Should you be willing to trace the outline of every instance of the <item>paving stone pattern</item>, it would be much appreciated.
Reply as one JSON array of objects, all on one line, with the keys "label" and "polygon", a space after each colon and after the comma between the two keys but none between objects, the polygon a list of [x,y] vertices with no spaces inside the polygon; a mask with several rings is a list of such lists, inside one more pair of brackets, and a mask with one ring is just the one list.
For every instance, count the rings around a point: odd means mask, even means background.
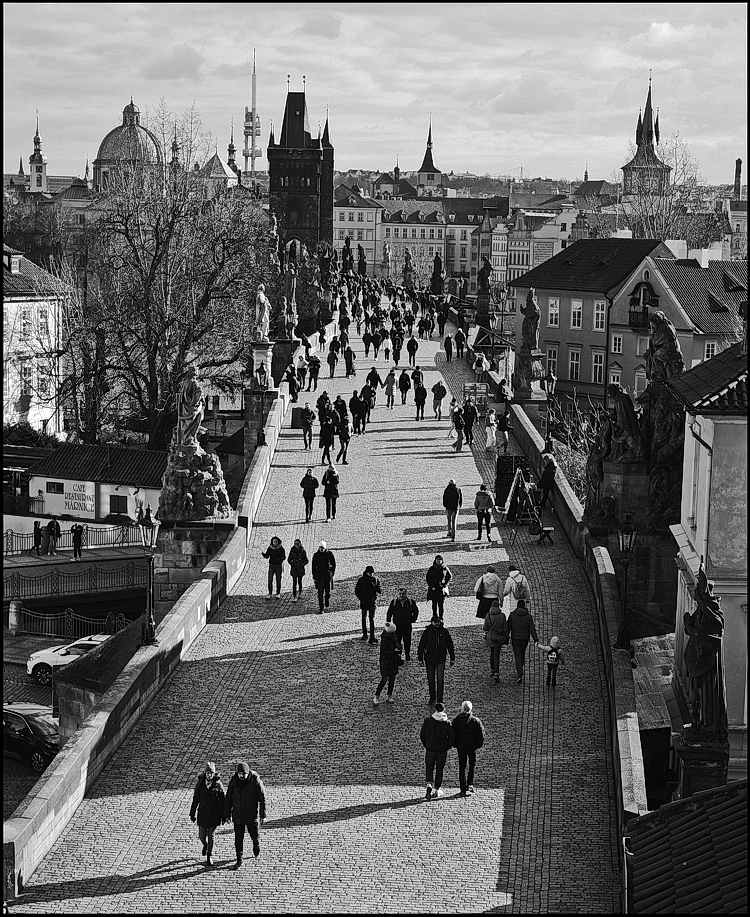
[{"label": "paving stone pattern", "polygon": [[[618,858],[606,691],[591,594],[580,566],[561,535],[541,548],[522,532],[508,556],[506,528],[492,545],[476,541],[473,496],[482,478],[491,484],[495,473],[481,442],[456,455],[447,438],[449,422],[433,420],[429,397],[425,421],[416,421],[412,397],[388,411],[381,391],[366,435],[352,438],[348,466],[340,466],[341,495],[336,521],[325,524],[322,498],[317,498],[313,523],[305,524],[299,483],[307,465],[320,460],[321,450],[302,451],[302,433],[285,424],[253,532],[249,562],[233,594],[195,642],[186,659],[102,774],[14,909],[31,912],[235,912],[386,913],[408,912],[611,913],[619,909]],[[456,645],[457,664],[446,672],[446,704],[452,717],[467,697],[486,726],[487,742],[478,755],[475,796],[459,798],[456,753],[449,753],[442,799],[424,800],[424,756],[418,733],[428,711],[426,678],[416,659],[416,643],[429,617],[423,575],[437,553],[443,553],[454,577],[445,619]],[[568,657],[555,690],[545,688],[545,656],[530,645],[525,685],[516,684],[512,653],[503,653],[501,684],[492,682],[473,586],[490,561],[505,569],[510,558],[526,571],[532,587],[532,608],[541,640],[559,634]],[[261,832],[262,855],[236,871],[230,826],[218,829],[214,871],[203,869],[196,829],[188,819],[193,781],[207,759],[214,760],[226,780],[240,758],[259,771],[268,787],[268,820]],[[403,583],[420,603],[411,661],[400,670],[393,704],[371,705],[378,674],[378,648],[362,642],[354,583],[369,562],[384,583],[377,630],[397,586]],[[275,533],[287,548],[299,536],[310,556],[322,538],[336,554],[338,569],[329,611],[319,616],[309,571],[302,601],[292,604],[286,567],[281,600],[265,600],[267,563],[259,556]],[[474,375],[461,360],[446,364],[436,341],[420,343],[418,357],[429,390],[441,373],[454,395]],[[455,544],[446,539],[441,490],[452,476],[463,489],[465,503]],[[320,378],[318,390],[349,397],[372,365],[356,338],[358,378]],[[383,358],[374,362],[383,377],[387,368]]]}]

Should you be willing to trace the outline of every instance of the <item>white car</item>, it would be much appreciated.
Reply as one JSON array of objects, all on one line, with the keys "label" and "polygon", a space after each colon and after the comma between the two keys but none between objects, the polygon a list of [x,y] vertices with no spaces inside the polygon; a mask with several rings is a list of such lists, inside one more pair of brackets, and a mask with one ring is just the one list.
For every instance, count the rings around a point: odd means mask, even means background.
[{"label": "white car", "polygon": [[27,664],[27,673],[43,686],[51,683],[53,667],[57,668],[71,662],[80,656],[99,646],[109,638],[109,634],[98,634],[85,637],[66,645],[62,645],[38,651],[30,655]]}]

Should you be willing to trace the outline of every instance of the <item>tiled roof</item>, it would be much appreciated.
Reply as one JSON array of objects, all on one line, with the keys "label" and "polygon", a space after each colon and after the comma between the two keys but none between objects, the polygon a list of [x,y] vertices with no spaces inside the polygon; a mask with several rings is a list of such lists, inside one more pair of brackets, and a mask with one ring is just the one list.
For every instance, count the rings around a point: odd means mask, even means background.
[{"label": "tiled roof", "polygon": [[21,469],[26,470],[51,453],[53,449],[47,448],[23,446],[8,444],[3,444],[3,469]]},{"label": "tiled roof", "polygon": [[52,454],[29,468],[29,474],[83,481],[155,488],[161,488],[162,479],[167,463],[167,453],[151,450],[125,448],[118,446],[104,446],[65,444],[56,449]]},{"label": "tiled roof", "polygon": [[616,287],[649,255],[660,246],[667,252],[660,240],[606,239],[589,239],[577,241],[547,261],[512,281],[515,287],[561,290],[588,291],[604,293]]},{"label": "tiled roof", "polygon": [[76,178],[69,186],[58,192],[55,196],[57,200],[94,200],[93,196],[86,182],[82,179]]},{"label": "tiled roof", "polygon": [[588,180],[579,185],[571,194],[576,197],[603,196],[612,195],[617,191],[616,186],[611,184],[605,180]]},{"label": "tiled roof", "polygon": [[421,198],[414,200],[391,200],[378,202],[383,206],[383,217],[386,222],[398,222],[421,223],[420,214],[424,214],[424,223],[433,223],[444,222],[442,200]]},{"label": "tiled roof", "polygon": [[747,914],[747,790],[748,780],[728,782],[725,786],[696,793],[689,797],[663,806],[655,811],[628,822],[632,855],[633,897],[633,912],[637,914],[678,913]]},{"label": "tiled roof", "polygon": [[[382,202],[370,198],[366,198],[361,194],[349,187],[342,184],[337,187],[334,192],[334,200],[336,206],[353,206],[363,208],[371,208],[376,209],[382,207]],[[354,203],[349,202],[353,197]]]},{"label": "tiled roof", "polygon": [[393,184],[394,178],[392,174],[388,173],[382,173],[373,181],[373,185],[384,184]]},{"label": "tiled roof", "polygon": [[666,384],[690,410],[702,414],[716,414],[747,415],[748,408],[747,393],[747,355],[742,353],[742,343],[737,343],[682,374],[673,378]]},{"label": "tiled roof", "polygon": [[735,320],[741,302],[747,299],[747,261],[711,261],[705,269],[694,259],[683,259],[669,260],[655,259],[655,266],[693,322],[703,333],[728,333],[735,330]]},{"label": "tiled roof", "polygon": [[[508,216],[508,198],[494,197],[492,198],[448,198],[445,202],[446,215],[455,214],[454,224],[465,224],[476,225],[482,222],[485,209],[489,209],[491,216]],[[470,214],[473,218],[470,222],[468,218]]]},{"label": "tiled roof", "polygon": [[216,151],[205,165],[201,169],[199,174],[206,179],[236,179],[236,175],[223,160]]},{"label": "tiled roof", "polygon": [[398,185],[396,193],[402,197],[408,196],[411,197],[416,197],[417,193],[417,188],[406,179],[400,179]]},{"label": "tiled roof", "polygon": [[[19,262],[19,273],[11,273],[10,269],[3,263],[3,296],[46,296],[57,291],[54,278],[46,271],[28,259],[22,256]],[[4,245],[4,254],[20,254],[20,253]]]}]

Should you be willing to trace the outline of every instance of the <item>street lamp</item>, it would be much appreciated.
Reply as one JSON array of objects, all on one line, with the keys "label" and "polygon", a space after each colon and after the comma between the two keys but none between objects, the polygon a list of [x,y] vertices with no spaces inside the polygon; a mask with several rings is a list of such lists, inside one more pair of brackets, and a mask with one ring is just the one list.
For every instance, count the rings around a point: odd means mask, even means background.
[{"label": "street lamp", "polygon": [[490,333],[491,343],[491,369],[495,372],[497,368],[495,364],[495,332],[497,325],[497,315],[494,310],[489,313],[489,323],[491,334]]},{"label": "street lamp", "polygon": [[155,553],[160,522],[151,518],[151,508],[149,503],[145,514],[138,524],[140,529],[143,548],[148,560],[148,571],[146,607],[142,629],[142,640],[139,646],[152,646],[158,643],[155,636],[154,602],[153,598]]},{"label": "street lamp", "polygon": [[623,522],[618,525],[617,532],[620,560],[623,570],[622,616],[618,632],[617,647],[621,649],[630,649],[627,624],[627,585],[628,569],[632,559],[638,535],[638,529],[632,522],[632,517],[630,513],[625,513]]}]

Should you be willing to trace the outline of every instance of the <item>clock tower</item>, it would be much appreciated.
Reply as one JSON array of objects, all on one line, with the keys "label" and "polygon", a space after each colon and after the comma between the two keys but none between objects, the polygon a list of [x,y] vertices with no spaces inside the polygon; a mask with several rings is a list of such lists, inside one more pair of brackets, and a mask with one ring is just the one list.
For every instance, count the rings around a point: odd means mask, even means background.
[{"label": "clock tower", "polygon": [[29,193],[45,193],[48,191],[47,182],[47,157],[43,155],[41,147],[42,140],[39,134],[39,121],[37,113],[36,126],[36,132],[34,138],[34,151],[29,158],[30,170],[30,174]]}]

